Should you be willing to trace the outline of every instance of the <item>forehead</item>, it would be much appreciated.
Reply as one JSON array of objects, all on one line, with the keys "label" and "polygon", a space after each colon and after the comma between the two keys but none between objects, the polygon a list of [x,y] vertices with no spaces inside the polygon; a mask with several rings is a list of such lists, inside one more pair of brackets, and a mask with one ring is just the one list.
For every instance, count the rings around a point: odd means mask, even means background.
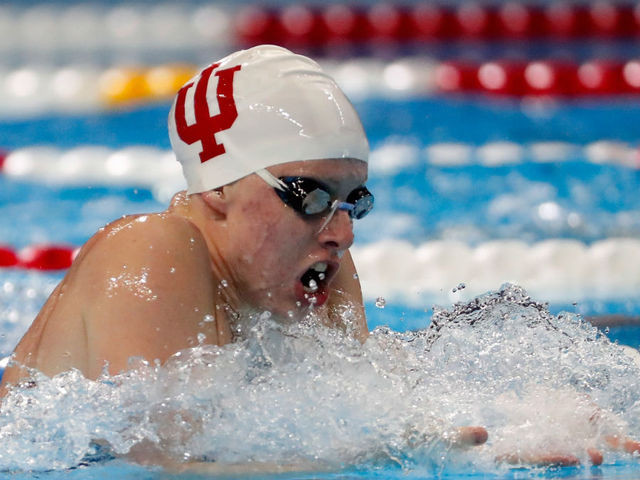
[{"label": "forehead", "polygon": [[351,159],[325,159],[318,160],[291,162],[278,165],[268,168],[276,176],[303,176],[315,178],[323,181],[329,184],[336,184],[359,185],[365,183],[367,179],[367,164],[359,160]]}]

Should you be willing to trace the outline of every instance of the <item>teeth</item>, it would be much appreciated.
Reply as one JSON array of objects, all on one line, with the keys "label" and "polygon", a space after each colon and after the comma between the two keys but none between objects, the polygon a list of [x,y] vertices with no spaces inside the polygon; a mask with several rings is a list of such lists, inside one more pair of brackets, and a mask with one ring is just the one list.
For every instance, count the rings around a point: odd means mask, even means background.
[{"label": "teeth", "polygon": [[306,293],[316,293],[320,288],[320,282],[324,281],[326,277],[326,273],[328,266],[326,262],[317,262],[309,268],[309,269],[303,276],[301,280]]},{"label": "teeth", "polygon": [[327,268],[328,268],[327,263],[323,262],[319,262],[315,264],[311,267],[311,268],[317,272],[323,273],[326,272]]}]

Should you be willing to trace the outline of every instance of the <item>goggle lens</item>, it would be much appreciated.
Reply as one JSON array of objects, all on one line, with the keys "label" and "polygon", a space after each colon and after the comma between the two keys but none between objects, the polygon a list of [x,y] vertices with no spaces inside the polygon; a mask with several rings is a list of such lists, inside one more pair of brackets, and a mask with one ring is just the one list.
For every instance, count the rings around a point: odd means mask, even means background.
[{"label": "goggle lens", "polygon": [[[327,213],[331,210],[332,204],[331,196],[326,187],[315,180],[304,177],[281,177],[279,180],[286,185],[287,189],[274,189],[283,202],[293,208],[298,212],[304,215],[318,215]],[[354,219],[360,219],[367,215],[373,207],[374,201],[374,197],[365,186],[361,186],[350,193],[346,203],[354,207],[348,209],[350,217]]]}]

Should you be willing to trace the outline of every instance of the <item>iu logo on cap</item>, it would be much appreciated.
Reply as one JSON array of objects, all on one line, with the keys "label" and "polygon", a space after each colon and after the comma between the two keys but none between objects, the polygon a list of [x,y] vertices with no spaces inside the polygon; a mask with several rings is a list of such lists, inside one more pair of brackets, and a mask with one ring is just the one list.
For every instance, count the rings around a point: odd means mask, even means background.
[{"label": "iu logo on cap", "polygon": [[215,75],[218,79],[216,94],[219,110],[218,114],[211,117],[207,100],[207,90],[210,77],[219,64],[213,64],[202,71],[195,88],[194,101],[192,106],[195,123],[191,125],[187,124],[185,112],[187,107],[186,102],[187,91],[192,87],[194,82],[189,83],[182,87],[178,93],[175,111],[176,128],[178,135],[185,143],[190,144],[200,141],[202,145],[202,151],[199,153],[201,164],[226,152],[224,146],[216,141],[215,134],[231,128],[238,115],[233,94],[233,86],[234,74],[241,69],[241,65],[216,71]]}]

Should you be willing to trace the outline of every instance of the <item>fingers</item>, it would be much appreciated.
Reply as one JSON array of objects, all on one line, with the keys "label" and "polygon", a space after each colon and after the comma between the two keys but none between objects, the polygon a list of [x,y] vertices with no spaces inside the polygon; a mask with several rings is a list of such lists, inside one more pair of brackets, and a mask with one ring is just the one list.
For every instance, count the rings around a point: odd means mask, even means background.
[{"label": "fingers", "polygon": [[621,450],[631,454],[640,453],[640,442],[634,440],[628,437],[610,436],[606,436],[605,440],[609,446],[617,450]]},{"label": "fingers", "polygon": [[473,426],[458,427],[456,434],[452,440],[452,444],[463,447],[480,445],[485,443],[488,438],[488,431],[483,427]]},{"label": "fingers", "polygon": [[578,458],[572,455],[543,453],[531,453],[529,454],[508,454],[502,455],[496,458],[497,462],[515,465],[524,464],[532,466],[574,466],[580,463]]},{"label": "fingers", "polygon": [[640,442],[627,438],[624,442],[624,447],[623,447],[626,452],[631,454],[640,453]]},{"label": "fingers", "polygon": [[598,450],[594,448],[588,448],[587,451],[588,454],[592,465],[601,465],[603,461],[603,457],[602,453]]},{"label": "fingers", "polygon": [[[507,463],[513,465],[524,464],[532,466],[574,466],[580,464],[580,460],[576,456],[568,454],[544,453],[521,453],[519,454],[507,454],[497,457],[496,461],[502,463]],[[587,453],[592,464],[595,465],[601,465],[603,461],[603,456],[601,452],[594,448],[588,448]]]}]

